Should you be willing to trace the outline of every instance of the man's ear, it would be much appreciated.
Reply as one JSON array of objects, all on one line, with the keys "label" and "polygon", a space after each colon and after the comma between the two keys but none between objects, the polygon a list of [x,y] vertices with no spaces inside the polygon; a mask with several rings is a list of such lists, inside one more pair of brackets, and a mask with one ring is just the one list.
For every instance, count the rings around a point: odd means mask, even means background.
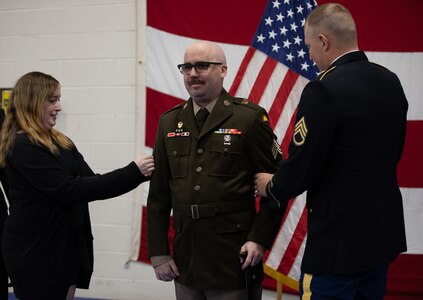
[{"label": "man's ear", "polygon": [[226,76],[227,72],[227,65],[222,65],[221,68],[221,78],[224,78]]},{"label": "man's ear", "polygon": [[322,44],[323,49],[326,51],[328,50],[330,45],[329,40],[326,35],[322,34],[319,34],[318,39],[319,37],[319,39]]}]

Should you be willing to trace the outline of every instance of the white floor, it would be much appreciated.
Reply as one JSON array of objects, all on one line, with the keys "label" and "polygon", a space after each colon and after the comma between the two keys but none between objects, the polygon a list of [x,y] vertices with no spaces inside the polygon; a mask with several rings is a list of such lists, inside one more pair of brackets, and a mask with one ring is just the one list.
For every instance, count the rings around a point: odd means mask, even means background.
[{"label": "white floor", "polygon": [[[263,293],[262,300],[276,300],[276,293],[275,291],[263,290]],[[283,294],[281,300],[298,300],[299,298],[299,296],[297,295],[287,294]]]},{"label": "white floor", "polygon": [[[276,300],[276,292],[274,291],[267,290],[263,290],[262,300]],[[281,300],[297,300],[300,298],[296,295],[286,294],[283,294]],[[13,294],[10,294],[9,296],[9,300],[14,300],[16,299]],[[87,300],[90,298],[83,298]],[[80,297],[79,299],[81,299]]]}]

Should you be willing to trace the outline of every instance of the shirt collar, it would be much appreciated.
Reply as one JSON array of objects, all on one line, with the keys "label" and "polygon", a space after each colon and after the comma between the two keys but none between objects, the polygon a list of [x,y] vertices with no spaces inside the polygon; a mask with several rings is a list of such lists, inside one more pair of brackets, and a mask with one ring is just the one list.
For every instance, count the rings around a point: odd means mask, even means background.
[{"label": "shirt collar", "polygon": [[[211,113],[214,107],[217,102],[218,98],[216,98],[212,101],[205,107],[203,108],[206,108],[211,115]],[[202,107],[200,107],[193,99],[193,105],[194,117],[197,113]]]}]

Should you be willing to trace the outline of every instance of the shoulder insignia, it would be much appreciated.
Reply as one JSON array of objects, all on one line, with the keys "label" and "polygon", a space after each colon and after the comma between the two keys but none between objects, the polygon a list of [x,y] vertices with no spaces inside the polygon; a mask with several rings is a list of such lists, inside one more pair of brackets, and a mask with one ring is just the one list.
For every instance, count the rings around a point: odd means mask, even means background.
[{"label": "shoulder insignia", "polygon": [[323,79],[326,75],[327,74],[332,71],[337,67],[335,66],[334,66],[330,68],[329,69],[322,72],[319,76],[320,76],[319,79],[319,80],[323,80]]},{"label": "shoulder insignia", "polygon": [[230,106],[230,101],[228,100],[224,100],[223,102],[224,106]]},{"label": "shoulder insignia", "polygon": [[262,119],[263,122],[269,122],[269,120],[266,114],[263,114]]},{"label": "shoulder insignia", "polygon": [[234,97],[233,99],[233,103],[235,104],[242,105],[246,107],[253,108],[251,109],[257,110],[261,107],[260,106],[249,100],[244,98],[238,98]]},{"label": "shoulder insignia", "polygon": [[306,124],[306,122],[304,116],[295,124],[294,130],[293,139],[292,137],[294,143],[296,146],[300,146],[304,144],[307,134],[308,130]]}]

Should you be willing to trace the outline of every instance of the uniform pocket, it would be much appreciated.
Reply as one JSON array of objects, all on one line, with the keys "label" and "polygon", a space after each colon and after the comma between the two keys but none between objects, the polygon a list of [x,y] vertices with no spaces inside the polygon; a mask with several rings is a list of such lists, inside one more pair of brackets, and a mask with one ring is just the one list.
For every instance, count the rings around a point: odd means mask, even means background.
[{"label": "uniform pocket", "polygon": [[186,177],[188,173],[188,167],[190,148],[191,141],[191,137],[177,137],[175,138],[168,138],[166,141],[166,150],[172,177],[175,178],[179,178]]},{"label": "uniform pocket", "polygon": [[242,149],[242,141],[241,136],[235,135],[214,135],[211,140],[210,152],[211,160],[210,158],[209,174],[213,176],[219,176],[234,177],[239,173],[240,169]]}]

